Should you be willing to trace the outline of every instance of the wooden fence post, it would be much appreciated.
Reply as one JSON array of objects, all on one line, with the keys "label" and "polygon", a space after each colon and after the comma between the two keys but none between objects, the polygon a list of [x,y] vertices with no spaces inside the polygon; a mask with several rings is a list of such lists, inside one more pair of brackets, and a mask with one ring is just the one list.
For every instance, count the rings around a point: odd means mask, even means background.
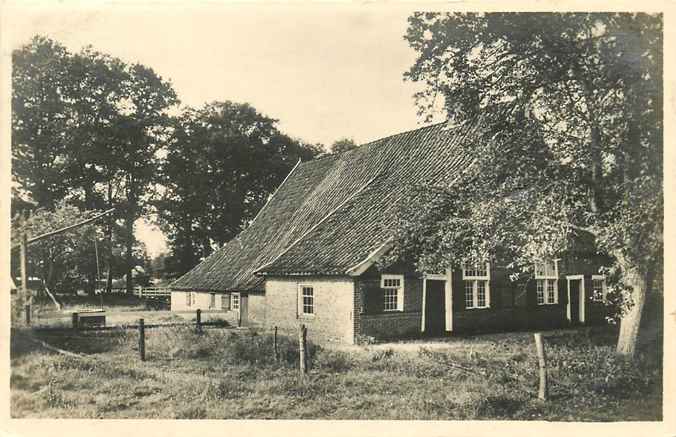
[{"label": "wooden fence post", "polygon": [[278,344],[277,342],[278,328],[276,325],[274,328],[273,342],[273,346],[274,358],[275,362],[277,362],[279,357],[278,356]]},{"label": "wooden fence post", "polygon": [[546,359],[544,345],[541,333],[534,333],[535,340],[537,353],[538,357],[539,373],[539,385],[538,398],[546,402],[548,394],[547,382]]},{"label": "wooden fence post", "polygon": [[202,333],[201,313],[201,309],[197,309],[196,312],[196,329],[198,333]]},{"label": "wooden fence post", "polygon": [[142,318],[138,320],[139,336],[139,352],[141,361],[145,361],[145,332],[144,319]]},{"label": "wooden fence post", "polygon": [[299,348],[300,359],[299,361],[301,378],[307,373],[306,360],[306,328],[304,324],[301,323],[299,333]]}]

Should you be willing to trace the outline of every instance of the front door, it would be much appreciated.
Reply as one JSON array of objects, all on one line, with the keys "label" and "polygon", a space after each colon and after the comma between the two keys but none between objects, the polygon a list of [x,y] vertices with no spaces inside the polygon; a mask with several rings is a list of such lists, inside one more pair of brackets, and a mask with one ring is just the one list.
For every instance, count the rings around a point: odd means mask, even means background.
[{"label": "front door", "polygon": [[248,294],[240,294],[239,319],[239,326],[248,326]]},{"label": "front door", "polygon": [[445,281],[439,280],[433,280],[427,279],[426,282],[425,317],[425,332],[429,335],[443,335],[445,330]]},{"label": "front door", "polygon": [[569,285],[570,299],[569,303],[570,313],[570,320],[571,324],[576,325],[580,323],[580,284],[581,280],[578,279],[574,280],[570,280]]}]

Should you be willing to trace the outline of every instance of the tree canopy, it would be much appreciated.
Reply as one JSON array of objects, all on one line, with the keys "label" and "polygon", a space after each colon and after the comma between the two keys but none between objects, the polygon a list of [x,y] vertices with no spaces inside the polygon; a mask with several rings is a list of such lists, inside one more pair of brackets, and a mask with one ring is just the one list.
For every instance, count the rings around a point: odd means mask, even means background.
[{"label": "tree canopy", "polygon": [[572,248],[573,242],[585,236],[592,238],[595,250],[614,259],[609,271],[617,292],[625,291],[625,308],[618,351],[632,355],[649,277],[661,269],[663,247],[662,134],[662,15],[611,13],[417,13],[410,17],[405,38],[419,55],[405,78],[426,84],[426,88],[415,96],[421,113],[430,117],[442,111],[454,126],[469,123],[479,126],[468,150],[475,162],[452,187],[421,187],[412,208],[403,214],[398,236],[399,254],[412,253],[422,269],[435,269],[462,260],[474,260],[497,256],[512,260],[511,266],[517,274],[532,269],[534,259],[550,258]]},{"label": "tree canopy", "polygon": [[349,138],[342,138],[335,141],[330,147],[330,153],[340,153],[357,148],[359,145],[355,143],[353,139]]},{"label": "tree canopy", "polygon": [[161,183],[165,191],[162,199],[156,203],[164,230],[168,236],[172,254],[166,261],[166,270],[181,275],[198,263],[200,259],[209,255],[213,249],[227,242],[241,231],[263,205],[269,196],[299,160],[310,160],[321,151],[320,147],[291,138],[278,129],[276,120],[262,114],[247,103],[212,102],[199,109],[187,108],[176,120],[167,156],[161,172]]},{"label": "tree canopy", "polygon": [[[117,207],[115,218],[124,222],[124,244],[127,250],[127,278],[133,267],[135,243],[132,224],[147,208],[159,160],[158,151],[164,147],[170,124],[168,110],[177,103],[176,95],[170,83],[162,79],[151,69],[140,64],[130,64],[87,47],[77,53],[71,53],[63,46],[48,38],[37,36],[27,45],[13,52],[12,137],[13,176],[22,193],[27,194],[38,208],[54,208],[64,199],[84,210]],[[108,247],[111,248],[113,223],[108,228]],[[112,254],[108,253],[108,262],[112,262]]]}]

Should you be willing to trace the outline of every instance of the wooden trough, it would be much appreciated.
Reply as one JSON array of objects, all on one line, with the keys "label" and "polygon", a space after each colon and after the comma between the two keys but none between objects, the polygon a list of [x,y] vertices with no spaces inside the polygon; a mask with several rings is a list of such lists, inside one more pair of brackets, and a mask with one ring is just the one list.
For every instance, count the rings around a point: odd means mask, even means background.
[{"label": "wooden trough", "polygon": [[88,310],[76,312],[72,312],[72,327],[76,329],[80,328],[91,327],[100,327],[106,325],[106,317],[105,310],[101,309],[102,310]]}]

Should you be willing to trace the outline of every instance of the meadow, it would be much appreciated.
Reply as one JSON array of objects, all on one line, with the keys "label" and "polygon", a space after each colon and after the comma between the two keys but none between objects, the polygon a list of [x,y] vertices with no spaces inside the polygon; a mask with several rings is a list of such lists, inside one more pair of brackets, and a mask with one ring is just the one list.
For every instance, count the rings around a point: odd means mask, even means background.
[{"label": "meadow", "polygon": [[[148,329],[145,362],[139,361],[137,331],[77,332],[40,332],[18,327],[12,330],[11,355],[11,416],[17,418],[146,418],[215,419],[462,419],[586,421],[662,420],[661,336],[649,335],[635,361],[626,362],[614,355],[615,327],[607,326],[545,333],[550,383],[549,401],[537,400],[537,361],[532,333],[495,334],[359,346],[323,347],[309,344],[309,374],[299,377],[297,339],[279,337],[279,357],[275,361],[271,333],[232,329],[205,329],[201,335],[191,327]],[[46,349],[40,342],[77,354],[73,357]]]}]

